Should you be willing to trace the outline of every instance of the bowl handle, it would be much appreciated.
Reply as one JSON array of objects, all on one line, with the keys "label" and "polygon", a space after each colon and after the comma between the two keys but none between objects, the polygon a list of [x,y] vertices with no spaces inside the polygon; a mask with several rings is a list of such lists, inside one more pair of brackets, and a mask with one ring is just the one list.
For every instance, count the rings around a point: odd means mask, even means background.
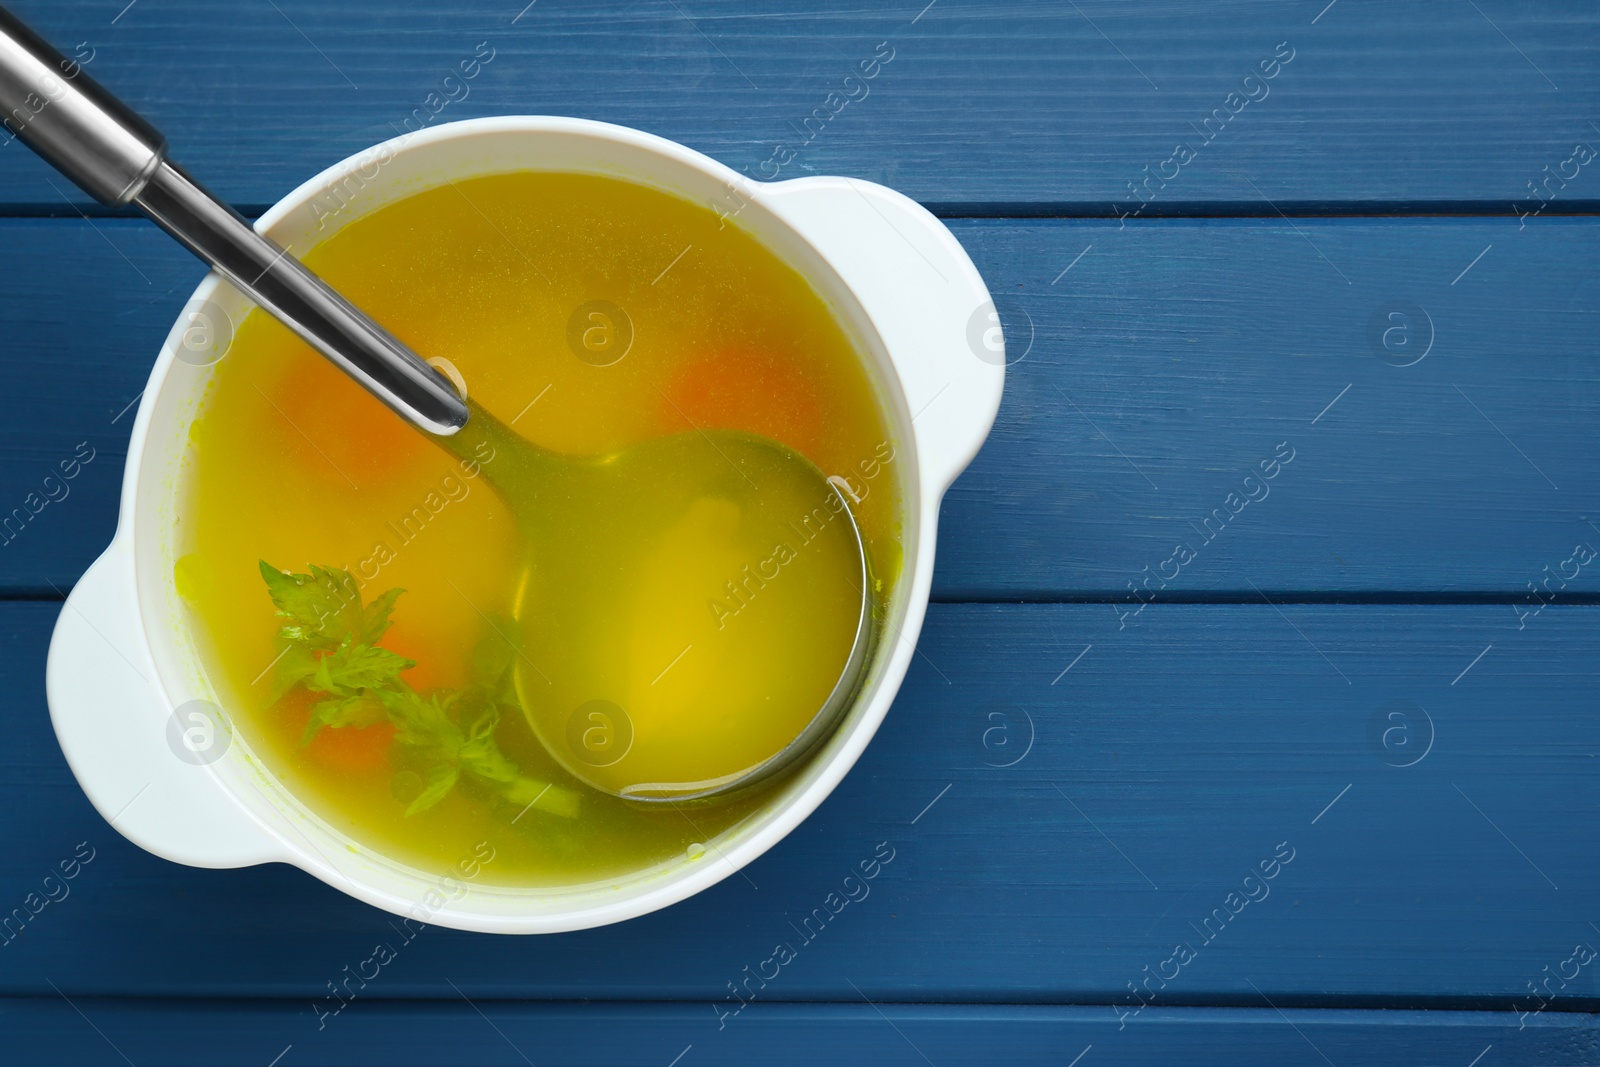
[{"label": "bowl handle", "polygon": [[[141,624],[134,578],[133,554],[127,539],[119,536],[78,582],[59,615],[47,657],[46,688],[53,725],[67,762],[94,807],[125,837],[154,855],[196,867],[228,868],[286,859],[285,849],[230,795],[210,766],[181,758],[169,737],[182,738],[170,702],[160,687]],[[222,751],[221,759],[237,759],[239,753]]]},{"label": "bowl handle", "polygon": [[891,189],[867,181],[840,177],[807,177],[756,187],[763,202],[811,242],[855,294],[881,334],[902,384],[926,485],[946,489],[976,455],[996,418],[1001,398],[1006,360],[1005,348],[990,293],[969,256],[946,226],[918,203]]}]

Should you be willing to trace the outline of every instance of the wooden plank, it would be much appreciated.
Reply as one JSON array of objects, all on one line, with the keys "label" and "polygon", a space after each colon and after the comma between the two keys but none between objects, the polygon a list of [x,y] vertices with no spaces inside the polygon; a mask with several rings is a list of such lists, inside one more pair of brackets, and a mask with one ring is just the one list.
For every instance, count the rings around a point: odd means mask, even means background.
[{"label": "wooden plank", "polygon": [[[1489,220],[1485,219],[1110,222],[965,220],[951,224],[987,277],[1011,329],[1014,357],[1001,416],[987,447],[945,500],[935,594],[946,599],[1085,597],[1119,601],[1127,611],[1145,597],[1270,597],[1415,595],[1498,598],[1535,609],[1528,585],[1558,574],[1538,597],[1586,595],[1591,568],[1561,587],[1575,544],[1599,548],[1600,381],[1589,296],[1600,282],[1596,219]],[[18,506],[83,441],[99,451],[60,503],[52,503],[0,552],[0,590],[48,595],[66,589],[111,536],[132,398],[201,269],[141,221],[0,220],[0,251],[28,268],[14,277],[9,329],[0,341],[11,387],[0,396],[0,514]],[[1272,480],[1258,478],[1284,442],[1295,456]],[[1422,346],[1432,333],[1433,349],[1411,367],[1401,339]],[[1417,319],[1410,331],[1382,317],[1393,312]],[[1173,558],[1179,543],[1197,557],[1183,565]]]},{"label": "wooden plank", "polygon": [[[1586,5],[1535,5],[1499,0],[1470,4],[1187,3],[1177,0],[1144,3],[868,5],[839,0],[749,6],[728,0],[671,5],[448,2],[417,8],[374,1],[257,3],[181,0],[125,6],[100,0],[16,0],[16,11],[70,52],[81,42],[92,72],[166,131],[178,158],[234,202],[267,205],[328,164],[385,138],[434,96],[435,122],[492,114],[561,113],[623,123],[674,138],[754,176],[841,173],[881,180],[950,210],[1040,210],[1070,213],[1189,209],[1196,205],[1271,214],[1270,202],[1318,210],[1339,202],[1486,205],[1504,214],[1570,157],[1574,142],[1598,144],[1600,13]],[[7,203],[60,210],[67,185],[15,144],[0,150],[0,188]],[[1600,201],[1598,179],[1588,171],[1552,185],[1558,208]],[[468,84],[443,81],[482,41],[494,57]],[[845,82],[880,50],[893,57],[868,82]],[[1170,175],[1135,195],[1148,174]],[[1177,163],[1177,145],[1188,145],[1195,158]]]},{"label": "wooden plank", "polygon": [[120,1052],[132,1063],[257,1067],[281,1055],[274,1067],[413,1065],[536,1063],[544,1067],[775,1065],[831,1063],[937,1064],[941,1067],[1059,1064],[1183,1063],[1203,1067],[1279,1067],[1287,1063],[1359,1063],[1380,1067],[1433,1063],[1466,1065],[1474,1061],[1573,1065],[1589,1063],[1598,1028],[1594,1016],[1552,1012],[1522,1030],[1502,1013],[1238,1009],[1158,1009],[1121,1032],[1094,1007],[767,1004],[719,1032],[699,1004],[541,1005],[488,1002],[367,1003],[318,1032],[299,1002],[180,1002],[58,999],[0,1001],[10,1051],[22,1060],[71,1066],[117,1063]]},{"label": "wooden plank", "polygon": [[[988,220],[954,224],[997,296],[1015,351],[1034,345],[1007,375],[1005,407],[989,444],[946,501],[938,595],[955,599],[991,593],[1051,597],[1066,591],[1130,599],[1129,583],[1169,596],[1260,589],[1374,594],[1390,590],[1522,598],[1584,543],[1600,549],[1600,444],[1588,429],[1600,421],[1600,365],[1592,335],[1600,230],[1594,220],[1432,220],[1178,220],[1140,225],[1058,220],[1033,224]],[[1267,480],[1285,449],[1295,459]]]},{"label": "wooden plank", "polygon": [[[738,1005],[727,985],[758,971],[784,940],[795,954],[761,994],[771,1000],[1081,1003],[1133,1029],[1156,1007],[1200,1004],[1374,1007],[1537,1008],[1529,988],[1564,970],[1570,980],[1546,994],[1550,1011],[1600,1008],[1600,965],[1569,965],[1575,944],[1600,945],[1600,857],[1583,843],[1600,812],[1600,719],[1594,715],[1600,606],[1550,607],[1522,633],[1505,634],[1505,606],[1157,605],[1120,632],[1103,605],[935,605],[902,696],[860,763],[816,815],[746,871],[669,910],[606,929],[540,938],[490,937],[429,928],[402,945],[362,998],[433,997],[509,998],[693,1000],[708,1023]],[[383,915],[286,866],[208,872],[165,863],[122,841],[87,805],[59,756],[44,713],[41,678],[53,603],[0,603],[0,665],[14,682],[4,697],[11,742],[0,753],[0,911],[20,906],[82,842],[95,851],[61,902],[47,905],[5,948],[0,993],[67,996],[293,997],[308,1005],[398,934]],[[800,926],[883,841],[894,854],[863,898],[801,934]],[[1136,997],[1130,987],[1163,970],[1170,981]],[[1180,943],[1194,958],[1173,963]]]}]

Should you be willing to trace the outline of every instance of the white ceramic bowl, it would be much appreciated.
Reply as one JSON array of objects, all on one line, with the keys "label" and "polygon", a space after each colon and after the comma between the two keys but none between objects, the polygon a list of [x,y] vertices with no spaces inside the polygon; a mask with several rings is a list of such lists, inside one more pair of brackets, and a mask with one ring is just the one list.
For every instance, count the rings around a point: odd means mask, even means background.
[{"label": "white ceramic bowl", "polygon": [[[912,200],[879,185],[829,176],[759,184],[682,145],[623,127],[566,118],[503,117],[440,125],[387,142],[329,168],[263,215],[256,228],[298,251],[382,205],[451,180],[522,170],[580,172],[620,177],[688,197],[730,216],[808,278],[857,340],[887,408],[904,492],[904,568],[892,596],[889,629],[861,697],[833,738],[756,813],[715,840],[703,856],[682,858],[616,881],[553,890],[504,888],[474,883],[467,864],[440,871],[417,870],[357,845],[302,805],[238,736],[212,762],[184,760],[178,709],[194,700],[214,700],[174,585],[175,522],[189,424],[198,414],[209,371],[178,355],[191,319],[177,322],[155,364],[132,431],[116,537],[69,596],[54,632],[46,674],[53,725],[68,762],[93,805],[127,838],[156,855],[193,866],[219,868],[287,862],[374,906],[428,923],[489,932],[562,932],[619,921],[677,902],[726,877],[771,847],[816,808],[853,765],[885,716],[911,660],[929,596],[938,508],[944,491],[977,452],[999,408],[1004,358],[988,291],[964,250],[941,223]],[[212,273],[193,297],[240,323],[251,305]]]}]

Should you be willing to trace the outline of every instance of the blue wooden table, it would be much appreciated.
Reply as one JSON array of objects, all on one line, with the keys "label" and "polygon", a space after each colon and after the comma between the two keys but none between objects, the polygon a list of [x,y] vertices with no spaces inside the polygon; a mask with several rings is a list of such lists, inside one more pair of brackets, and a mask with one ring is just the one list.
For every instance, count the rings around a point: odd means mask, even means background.
[{"label": "blue wooden table", "polygon": [[[313,1008],[390,930],[386,917],[287,867],[204,872],[162,862],[125,843],[85,802],[54,743],[43,700],[44,657],[61,597],[111,536],[133,403],[161,341],[203,270],[142,220],[97,209],[17,143],[1,145],[0,512],[19,506],[76,450],[94,458],[0,549],[0,650],[7,743],[0,747],[0,912],[31,911],[0,945],[0,1062],[92,1064],[1081,1064],[1600,1064],[1600,679],[1600,365],[1594,308],[1600,291],[1600,12],[1587,2],[1457,1],[930,3],[506,0],[14,0],[13,8],[164,129],[182,161],[248,214],[404,123],[511,113],[571,114],[623,123],[677,139],[757,178],[846,173],[896,186],[944,215],[995,291],[1016,361],[992,439],[944,503],[934,601],[915,664],[883,730],[832,800],[757,864],[687,903],[620,926],[564,936],[504,939],[429,928],[335,1017]],[[895,855],[866,898],[837,914],[748,1006],[730,992],[882,841]],[[439,96],[446,72],[484,44],[494,55],[465,95]],[[844,79],[873,55],[888,57],[865,93]],[[31,913],[63,859],[78,875]]]}]

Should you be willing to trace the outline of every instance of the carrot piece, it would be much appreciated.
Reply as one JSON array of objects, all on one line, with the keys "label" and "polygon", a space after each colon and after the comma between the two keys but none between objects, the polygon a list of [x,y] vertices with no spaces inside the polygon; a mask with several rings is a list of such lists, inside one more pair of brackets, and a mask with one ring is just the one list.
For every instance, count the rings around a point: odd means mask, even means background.
[{"label": "carrot piece", "polygon": [[305,749],[312,759],[332,770],[349,773],[363,773],[389,769],[388,753],[395,734],[395,728],[388,722],[366,727],[323,728]]},{"label": "carrot piece", "polygon": [[381,484],[438,456],[428,440],[327,360],[307,354],[304,358],[298,358],[269,395],[276,408],[275,421],[281,422],[284,439],[291,447],[303,448],[308,439],[323,456],[310,455],[311,465],[342,485],[346,477],[360,487]]},{"label": "carrot piece", "polygon": [[697,427],[741,430],[773,438],[806,455],[819,455],[823,440],[819,394],[808,376],[794,360],[775,352],[737,345],[715,350],[688,364],[664,385],[660,408],[661,424],[674,430],[690,429],[685,420]]},{"label": "carrot piece", "polygon": [[273,711],[293,744],[314,763],[328,770],[345,774],[360,774],[389,769],[388,752],[395,735],[395,728],[387,722],[365,727],[325,727],[317,732],[309,744],[300,748],[300,741],[309,722],[313,706],[324,697],[298,686],[283,696]]},{"label": "carrot piece", "polygon": [[455,689],[463,687],[467,682],[465,666],[458,657],[441,655],[440,651],[451,647],[447,641],[440,640],[439,635],[421,631],[403,619],[395,622],[382,641],[382,646],[390,651],[413,661],[414,666],[404,671],[403,678],[412,689],[422,693],[437,689]]}]

